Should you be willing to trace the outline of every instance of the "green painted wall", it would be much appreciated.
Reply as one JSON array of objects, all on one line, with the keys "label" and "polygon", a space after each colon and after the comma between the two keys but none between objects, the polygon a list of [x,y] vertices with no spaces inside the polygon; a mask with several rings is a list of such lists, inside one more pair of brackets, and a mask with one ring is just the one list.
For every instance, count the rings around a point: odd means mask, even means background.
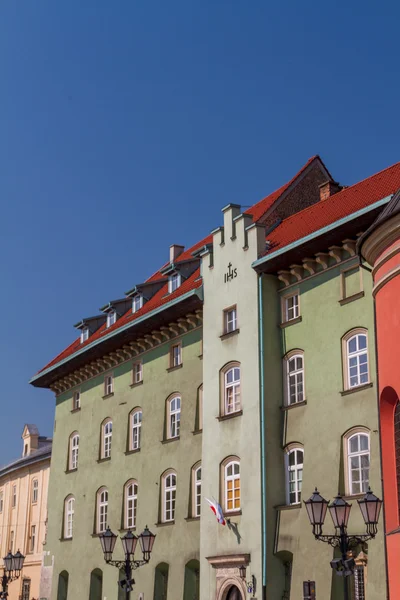
[{"label": "green painted wall", "polygon": [[[55,558],[52,598],[57,598],[58,577],[61,571],[69,572],[68,598],[89,599],[90,574],[95,568],[103,571],[103,597],[109,600],[118,598],[117,569],[105,565],[98,537],[93,537],[96,491],[103,485],[109,488],[109,506],[108,523],[116,534],[121,526],[123,499],[123,486],[128,479],[135,478],[139,483],[137,522],[139,534],[146,524],[157,535],[150,563],[135,572],[135,593],[144,592],[146,598],[153,598],[155,566],[163,562],[169,564],[169,599],[182,598],[186,563],[199,557],[199,521],[185,521],[188,514],[191,468],[201,457],[201,435],[193,435],[198,387],[202,383],[201,328],[182,335],[183,367],[168,373],[170,344],[166,343],[143,354],[143,385],[131,388],[131,360],[113,369],[115,379],[114,396],[103,399],[104,373],[81,385],[81,411],[71,413],[73,389],[57,398],[54,436],[49,495],[49,521],[46,551]],[[167,468],[174,468],[177,473],[176,521],[173,525],[158,526],[160,477]],[[176,390],[182,395],[181,430],[180,440],[162,445],[166,398]],[[142,433],[142,447],[140,451],[126,456],[129,412],[139,405],[143,410]],[[72,541],[60,541],[64,499],[69,493],[75,496],[74,534]],[[107,417],[113,417],[112,457],[110,461],[98,462],[99,452],[100,424]],[[66,473],[68,441],[70,434],[76,430],[80,433],[79,466],[76,472]],[[115,558],[123,558],[122,547],[118,541],[115,550]]]}]

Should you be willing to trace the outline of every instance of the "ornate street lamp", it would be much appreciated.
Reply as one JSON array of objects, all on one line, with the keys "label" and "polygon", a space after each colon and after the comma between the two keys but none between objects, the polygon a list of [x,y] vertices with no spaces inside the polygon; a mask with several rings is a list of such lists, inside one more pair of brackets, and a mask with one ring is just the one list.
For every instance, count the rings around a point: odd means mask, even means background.
[{"label": "ornate street lamp", "polygon": [[[315,538],[320,541],[328,543],[335,548],[340,548],[341,554],[341,559],[335,559],[331,561],[331,567],[336,570],[338,575],[343,576],[344,588],[344,599],[348,600],[348,587],[346,578],[354,572],[354,559],[348,557],[348,551],[360,544],[374,538],[377,533],[377,526],[382,505],[382,501],[373,494],[370,487],[362,500],[357,500],[366,526],[367,534],[347,535],[347,528],[352,505],[346,502],[339,494],[331,504],[321,496],[316,488],[314,493],[308,500],[304,501]],[[325,535],[321,533],[328,507],[335,529],[335,535]]]},{"label": "ornate street lamp", "polygon": [[[117,536],[107,527],[106,531],[99,536],[104,556],[105,562],[125,572],[125,578],[119,581],[120,587],[126,591],[126,599],[129,600],[130,592],[133,588],[135,582],[132,576],[132,571],[148,563],[149,562],[153,546],[156,536],[150,532],[146,524],[144,531],[138,536],[134,535],[130,529],[121,539],[125,556],[125,560],[112,560],[112,555],[116,544]],[[139,540],[143,556],[143,560],[135,560],[134,555]]]},{"label": "ornate street lamp", "polygon": [[0,593],[0,599],[7,599],[8,595],[8,587],[9,583],[19,578],[22,570],[25,557],[18,551],[14,556],[10,551],[3,559],[4,565],[3,569],[4,569],[3,575],[1,581],[2,586],[2,590]]}]

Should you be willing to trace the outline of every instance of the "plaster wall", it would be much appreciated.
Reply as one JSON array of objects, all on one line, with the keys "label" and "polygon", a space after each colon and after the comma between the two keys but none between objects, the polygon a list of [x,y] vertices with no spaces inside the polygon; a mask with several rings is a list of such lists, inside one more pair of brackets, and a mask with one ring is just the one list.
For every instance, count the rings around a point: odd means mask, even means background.
[{"label": "plaster wall", "polygon": [[[138,480],[137,535],[147,525],[157,535],[150,563],[134,572],[136,596],[143,591],[145,599],[153,597],[155,567],[162,562],[169,564],[168,598],[182,598],[186,562],[199,558],[199,520],[188,521],[191,468],[201,457],[201,435],[193,435],[198,388],[202,381],[201,342],[201,328],[181,336],[183,367],[168,372],[170,344],[166,343],[143,354],[143,384],[132,388],[132,360],[114,368],[114,395],[104,398],[104,374],[97,376],[81,385],[81,410],[71,413],[73,390],[57,397],[55,426],[49,500],[49,526],[46,565],[55,557],[51,600],[57,599],[58,576],[63,570],[69,573],[68,598],[89,599],[90,573],[96,568],[103,572],[102,598],[110,600],[117,598],[117,569],[105,565],[98,537],[94,535],[95,502],[96,492],[101,486],[107,486],[109,491],[108,523],[115,534],[122,528],[123,485],[132,478]],[[167,525],[159,525],[160,476],[168,467],[177,471],[177,491],[175,523]],[[166,399],[174,392],[180,392],[182,398],[180,439],[162,445]],[[141,451],[127,454],[128,417],[131,410],[139,406],[143,409]],[[111,460],[99,462],[100,425],[107,416],[113,418],[113,431]],[[74,533],[72,541],[62,540],[63,507],[65,498],[71,493],[75,498]],[[66,473],[69,435],[78,430],[80,438],[78,471]],[[114,558],[123,558],[122,546],[117,542]]]}]

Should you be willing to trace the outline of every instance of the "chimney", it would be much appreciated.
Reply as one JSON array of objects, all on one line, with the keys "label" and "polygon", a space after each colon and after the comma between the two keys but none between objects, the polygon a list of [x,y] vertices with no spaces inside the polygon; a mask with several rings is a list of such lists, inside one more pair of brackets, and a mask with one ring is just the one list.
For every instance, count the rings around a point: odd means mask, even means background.
[{"label": "chimney", "polygon": [[170,263],[171,263],[175,262],[177,258],[181,255],[184,250],[184,246],[174,244],[170,246]]},{"label": "chimney", "polygon": [[342,188],[339,183],[332,180],[329,180],[319,185],[320,195],[320,201],[325,200],[336,193],[340,191]]}]

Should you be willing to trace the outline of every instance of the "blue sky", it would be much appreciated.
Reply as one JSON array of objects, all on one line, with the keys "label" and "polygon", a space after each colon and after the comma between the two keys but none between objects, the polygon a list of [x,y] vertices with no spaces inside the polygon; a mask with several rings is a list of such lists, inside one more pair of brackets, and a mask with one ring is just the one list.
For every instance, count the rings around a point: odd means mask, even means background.
[{"label": "blue sky", "polygon": [[170,243],[190,245],[221,223],[220,209],[230,201],[249,206],[290,179],[309,157],[319,152],[335,179],[349,185],[399,160],[398,3],[346,2],[327,3],[208,0],[118,0],[24,1],[3,0],[0,4],[0,163],[1,233],[0,240],[2,293],[0,297],[3,433],[0,439],[0,464],[18,456],[22,449],[20,436],[25,422],[37,423],[42,434],[53,434],[54,398],[50,391],[33,389],[28,383],[29,378],[75,338],[73,324],[150,275],[167,259]]}]

